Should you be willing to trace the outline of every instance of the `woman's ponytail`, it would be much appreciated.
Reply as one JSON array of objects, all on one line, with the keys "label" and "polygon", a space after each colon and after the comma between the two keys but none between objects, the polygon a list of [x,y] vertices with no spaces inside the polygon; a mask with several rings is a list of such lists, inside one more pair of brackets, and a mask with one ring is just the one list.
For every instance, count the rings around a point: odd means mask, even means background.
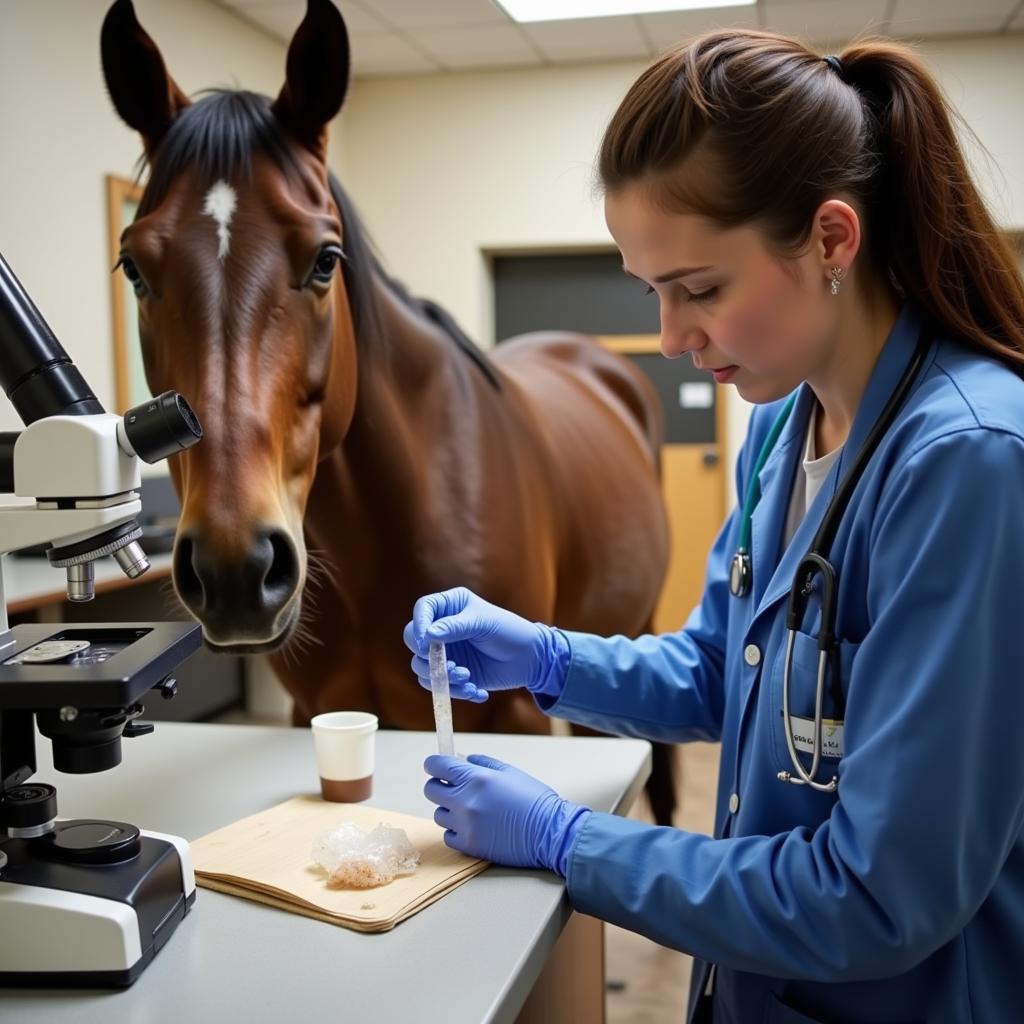
[{"label": "woman's ponytail", "polygon": [[[725,227],[759,222],[782,255],[798,253],[808,237],[815,209],[829,196],[850,195],[862,205],[873,267],[942,330],[1024,372],[1024,284],[1008,239],[997,229],[973,181],[953,127],[955,116],[935,80],[912,49],[894,41],[871,39],[854,42],[836,59],[825,60],[797,40],[766,32],[719,31],[688,41],[665,54],[635,82],[607,128],[599,158],[599,178],[607,192],[644,179],[667,209],[698,213]],[[714,177],[692,174],[687,160],[701,150],[713,161]]]},{"label": "woman's ponytail", "polygon": [[955,115],[934,79],[914,52],[902,45],[877,39],[851,44],[841,55],[845,78],[861,95],[874,122],[876,149],[880,158],[875,195],[869,199],[869,235],[879,267],[887,265],[902,292],[953,334],[993,354],[1024,372],[1024,284],[1008,239],[995,225],[971,176],[954,128]]}]

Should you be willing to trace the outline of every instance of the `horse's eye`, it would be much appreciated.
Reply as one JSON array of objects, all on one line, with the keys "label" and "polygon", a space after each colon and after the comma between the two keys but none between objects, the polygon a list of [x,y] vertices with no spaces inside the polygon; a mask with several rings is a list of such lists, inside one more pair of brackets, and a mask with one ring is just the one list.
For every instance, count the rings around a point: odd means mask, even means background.
[{"label": "horse's eye", "polygon": [[145,290],[145,285],[138,267],[130,257],[122,256],[119,262],[119,264],[126,278],[131,284],[137,295],[141,296]]},{"label": "horse's eye", "polygon": [[335,246],[323,248],[319,254],[310,277],[310,283],[329,284],[339,260],[342,256],[341,250]]}]

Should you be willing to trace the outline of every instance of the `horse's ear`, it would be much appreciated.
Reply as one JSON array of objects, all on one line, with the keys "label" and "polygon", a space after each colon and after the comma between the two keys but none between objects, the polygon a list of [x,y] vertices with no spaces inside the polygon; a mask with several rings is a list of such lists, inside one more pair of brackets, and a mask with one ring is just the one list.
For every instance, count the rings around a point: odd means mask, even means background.
[{"label": "horse's ear", "polygon": [[123,120],[141,134],[148,156],[152,156],[159,143],[179,114],[191,102],[168,74],[160,51],[138,21],[131,0],[116,0],[105,17],[101,32],[101,54],[104,76],[113,105]]},{"label": "horse's ear", "polygon": [[276,116],[299,141],[322,160],[326,160],[327,125],[340,110],[348,87],[350,60],[348,36],[342,16],[331,0],[307,0],[307,12],[290,43],[287,56],[286,81],[272,108]]}]

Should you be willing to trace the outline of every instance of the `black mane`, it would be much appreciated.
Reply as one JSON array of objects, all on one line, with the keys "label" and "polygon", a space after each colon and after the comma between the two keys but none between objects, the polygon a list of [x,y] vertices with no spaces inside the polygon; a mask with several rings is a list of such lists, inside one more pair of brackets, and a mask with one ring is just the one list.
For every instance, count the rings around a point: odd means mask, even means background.
[{"label": "black mane", "polygon": [[[286,175],[298,178],[299,169],[290,140],[272,112],[270,98],[249,91],[218,89],[206,91],[201,99],[184,109],[160,142],[138,213],[141,217],[160,204],[174,181],[189,167],[197,172],[206,183],[251,174],[253,154],[267,155]],[[363,348],[377,350],[384,344],[381,315],[372,282],[375,275],[409,308],[439,327],[470,357],[495,388],[500,388],[499,380],[490,362],[447,312],[429,300],[411,297],[403,285],[384,271],[372,243],[348,195],[332,172],[328,177],[332,196],[340,211],[344,227],[346,258],[341,265],[357,338]]]}]

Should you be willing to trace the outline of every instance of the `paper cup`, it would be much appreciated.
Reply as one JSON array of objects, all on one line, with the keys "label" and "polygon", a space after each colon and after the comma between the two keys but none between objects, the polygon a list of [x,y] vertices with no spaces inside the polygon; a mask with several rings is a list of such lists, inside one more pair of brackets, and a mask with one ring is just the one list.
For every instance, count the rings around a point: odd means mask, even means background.
[{"label": "paper cup", "polygon": [[325,800],[336,802],[358,802],[369,798],[372,792],[375,737],[378,726],[378,718],[370,713],[355,711],[336,711],[315,716],[311,722],[318,773],[320,778],[322,795]]}]

